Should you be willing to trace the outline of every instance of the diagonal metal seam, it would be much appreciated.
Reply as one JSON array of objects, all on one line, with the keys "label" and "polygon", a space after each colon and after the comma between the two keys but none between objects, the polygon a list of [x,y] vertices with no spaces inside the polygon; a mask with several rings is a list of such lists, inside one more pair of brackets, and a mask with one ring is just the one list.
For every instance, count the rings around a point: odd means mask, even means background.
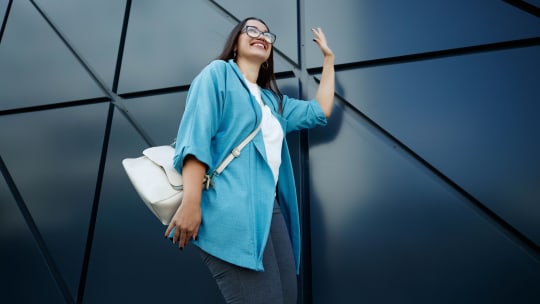
[{"label": "diagonal metal seam", "polygon": [[[107,96],[85,99],[72,100],[34,106],[22,107],[3,110],[0,110],[0,116],[7,115],[27,113],[48,110],[57,109],[102,103],[113,103],[118,108],[122,107],[126,100],[154,96],[184,92],[188,91],[190,87],[190,84],[186,85],[183,85],[138,91],[117,94],[122,103],[116,103]],[[296,77],[292,71],[287,72],[280,72],[275,74],[277,80],[282,79],[288,79]],[[151,140],[147,140],[147,144],[151,145]],[[125,111],[130,112],[126,108]]]},{"label": "diagonal metal seam", "polygon": [[[93,244],[100,201],[106,162],[114,114],[115,103],[110,103],[109,108],[103,141],[97,179],[89,224],[85,253],[79,283],[77,298],[77,303],[83,303],[86,287]],[[122,61],[131,6],[131,0],[127,0],[123,21],[122,29],[119,48],[117,56],[117,61],[115,69],[115,73],[111,93],[115,95],[117,91]]]},{"label": "diagonal metal seam", "polygon": [[15,182],[1,156],[0,157],[0,170],[2,173],[26,224],[37,245],[53,278],[66,303],[74,303],[74,300],[65,281],[64,280],[59,269],[54,260],[51,253],[32,216],[32,215],[27,206],[22,195],[18,189]]},{"label": "diagonal metal seam", "polygon": [[[112,95],[110,95],[110,97],[114,106],[117,107],[123,111],[121,112],[125,115],[129,115],[126,113],[128,112],[127,109],[121,107],[118,103],[122,101],[122,98],[117,95],[116,94],[116,89],[111,90]],[[301,67],[301,62],[297,67],[297,69],[301,70],[305,70]],[[209,1],[215,4],[218,4],[214,2],[216,1]],[[93,74],[90,72],[88,72],[92,75],[96,75],[97,77],[97,74]],[[120,74],[115,74],[115,76],[118,76]],[[339,66],[338,66],[336,70],[340,69],[339,68]],[[69,43],[65,42],[67,45],[69,45]],[[290,60],[289,63],[293,64],[294,65]],[[299,57],[299,60],[301,60],[301,57]],[[285,56],[286,57],[285,60],[287,60],[287,57]],[[314,73],[313,71],[309,73]],[[137,123],[134,120],[132,123],[134,122]],[[119,73],[119,72],[120,71],[116,72]],[[114,93],[112,92],[113,90],[114,92]]]},{"label": "diagonal metal seam", "polygon": [[[214,0],[208,0],[210,4],[214,6],[220,11],[230,18],[234,20],[238,23],[242,21],[224,7],[218,3]],[[291,65],[292,67],[297,69],[299,68],[299,64],[297,63],[278,48],[274,46],[274,52],[278,55],[285,61]]]},{"label": "diagonal metal seam", "polygon": [[124,116],[149,146],[154,145],[154,142],[145,130],[136,120],[131,114],[125,105],[121,97],[120,97],[109,88],[101,78],[91,67],[81,54],[67,38],[67,36],[61,32],[59,28],[39,6],[34,0],[29,0],[34,6],[38,12],[62,41],[64,44],[76,58],[90,76],[107,96],[110,98],[113,104]]},{"label": "diagonal metal seam", "polygon": [[[334,65],[337,72],[369,67],[398,64],[422,61],[450,57],[469,55],[477,53],[493,52],[498,51],[536,46],[540,45],[540,37],[533,37],[521,39],[484,44],[462,47],[442,50],[432,51],[399,56],[389,57],[339,64]],[[321,73],[322,69],[321,67],[317,67],[306,69],[310,75]]]},{"label": "diagonal metal seam", "polygon": [[83,303],[84,295],[86,289],[86,285],[92,249],[99,206],[99,201],[100,201],[104,175],[111,132],[114,113],[114,105],[109,103],[109,108],[102,147],[98,172],[98,176],[96,184],[90,219],[90,221],[86,243],[86,247],[81,273],[76,303]]},{"label": "diagonal metal seam", "polygon": [[7,115],[28,113],[42,111],[72,107],[88,105],[102,103],[111,101],[108,97],[96,97],[98,98],[83,99],[81,100],[67,101],[55,103],[45,104],[34,106],[23,107],[4,110],[0,110],[0,116]]},{"label": "diagonal metal seam", "polygon": [[[105,166],[112,123],[114,108],[118,108],[123,115],[150,146],[154,144],[152,140],[141,126],[132,116],[120,97],[116,93],[111,90],[66,37],[40,7],[32,0],[30,0],[36,9],[79,62],[101,89],[111,100],[103,144],[94,197],[90,219],[84,258],[81,273],[77,298],[78,303],[82,302],[86,285],[89,263],[95,229],[95,224],[98,209]],[[121,62],[124,48],[128,19],[124,19],[118,57]],[[121,63],[116,65],[114,85],[116,90],[117,88]],[[131,1],[126,1],[126,11],[123,17],[129,16]]]},{"label": "diagonal metal seam", "polygon": [[13,0],[9,0],[4,17],[0,29],[0,46],[2,41],[3,36],[7,23],[11,8]]},{"label": "diagonal metal seam", "polygon": [[[77,302],[81,302],[84,295],[89,262],[95,227],[95,222],[99,203],[107,151],[111,128],[114,108],[118,108],[121,112],[149,145],[154,145],[151,139],[144,130],[130,114],[119,96],[112,91],[92,68],[67,38],[40,7],[35,1],[30,0],[34,7],[51,28],[62,41],[104,93],[111,99],[110,104],[105,136],[102,148],[102,153],[100,157],[100,169],[99,169],[90,219],[84,258],[83,259],[83,269],[81,269],[81,276],[79,282],[79,288],[77,298]],[[54,273],[57,284],[64,292],[69,292],[63,296],[66,297],[70,294],[61,275],[56,266],[52,257],[48,251],[43,251],[44,255],[48,256],[50,262],[53,266],[51,267],[57,271]],[[36,239],[43,242],[42,250],[46,250],[45,243],[41,238]],[[73,304],[73,299],[69,296],[68,302]],[[37,226],[35,226],[36,233],[39,233]]]},{"label": "diagonal metal seam", "polygon": [[519,0],[501,0],[504,2],[528,13],[539,18],[540,18],[540,7],[538,7],[525,1]]},{"label": "diagonal metal seam", "polygon": [[183,85],[170,87],[166,87],[160,88],[141,91],[137,91],[126,93],[119,94],[119,96],[125,100],[150,96],[156,96],[166,94],[176,93],[183,92],[187,92],[190,87],[189,83],[188,85]]},{"label": "diagonal metal seam", "polygon": [[122,27],[119,47],[118,51],[114,78],[113,82],[112,91],[117,94],[122,64],[123,62],[123,57],[128,27],[132,1],[131,0],[127,0],[124,15]]},{"label": "diagonal metal seam", "polygon": [[[176,86],[164,87],[154,89],[150,89],[141,91],[135,91],[124,93],[118,94],[118,96],[125,100],[144,97],[150,96],[154,96],[174,93],[185,92],[189,91],[191,84],[187,84],[185,85],[180,85]],[[287,71],[283,72],[279,72],[275,73],[276,80],[283,79],[288,79],[296,77],[294,71]]]},{"label": "diagonal metal seam", "polygon": [[50,27],[79,62],[89,75],[106,95],[110,98],[114,100],[115,98],[114,93],[106,86],[104,82],[83,57],[80,52],[75,49],[74,44],[70,42],[65,34],[61,32],[59,28],[38,4],[33,0],[29,0],[33,5],[41,16],[47,22]]},{"label": "diagonal metal seam", "polygon": [[[378,132],[427,170],[448,186],[467,201],[470,207],[474,209],[499,231],[501,232],[538,262],[540,262],[540,246],[492,210],[473,195],[464,189],[450,178],[404,143],[397,138],[362,111],[337,93],[335,95],[341,102],[344,106],[360,117]],[[318,83],[320,81],[313,76],[314,81]]]},{"label": "diagonal metal seam", "polygon": [[[467,200],[473,208],[483,216],[500,231],[535,259],[540,262],[540,246],[500,216],[471,194],[456,183],[398,139],[343,97],[336,93],[335,96],[341,100],[345,106],[351,109],[398,146],[410,156],[421,164],[432,173]],[[521,48],[540,45],[540,37],[528,38],[459,48],[430,52],[408,55],[386,58],[346,64],[336,65],[336,72],[367,67],[385,65],[396,64],[447,57],[459,56],[482,52],[500,51],[500,50]],[[308,69],[308,73],[313,76],[313,80],[317,83],[320,81],[312,74],[320,74],[322,68],[316,68]]]}]

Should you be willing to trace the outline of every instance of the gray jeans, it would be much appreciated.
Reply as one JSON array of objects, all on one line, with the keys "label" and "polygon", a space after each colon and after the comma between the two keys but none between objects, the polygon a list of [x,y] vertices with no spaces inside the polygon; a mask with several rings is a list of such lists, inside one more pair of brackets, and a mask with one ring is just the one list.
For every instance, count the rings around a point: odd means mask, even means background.
[{"label": "gray jeans", "polygon": [[262,304],[266,303],[277,304],[295,304],[297,300],[297,284],[296,269],[292,249],[285,222],[278,205],[275,202],[272,219],[270,233],[263,255],[264,272],[259,272],[231,264],[199,250],[203,260],[209,269],[217,284],[227,304],[228,303],[251,303]]}]

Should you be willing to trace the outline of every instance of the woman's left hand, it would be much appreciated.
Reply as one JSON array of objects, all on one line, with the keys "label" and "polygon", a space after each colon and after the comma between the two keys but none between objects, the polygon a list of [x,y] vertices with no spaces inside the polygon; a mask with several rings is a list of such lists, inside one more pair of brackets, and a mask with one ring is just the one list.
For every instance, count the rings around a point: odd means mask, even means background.
[{"label": "woman's left hand", "polygon": [[324,56],[323,60],[322,71],[319,84],[315,98],[319,104],[325,115],[328,118],[332,112],[335,89],[334,54],[332,50],[328,46],[325,34],[320,27],[316,28],[313,28],[312,31],[315,36],[314,41],[320,48]]},{"label": "woman's left hand", "polygon": [[316,43],[317,43],[325,57],[330,56],[334,56],[334,54],[332,50],[328,47],[327,41],[324,33],[320,27],[316,28],[312,28],[312,31],[315,36],[316,37],[312,40]]}]

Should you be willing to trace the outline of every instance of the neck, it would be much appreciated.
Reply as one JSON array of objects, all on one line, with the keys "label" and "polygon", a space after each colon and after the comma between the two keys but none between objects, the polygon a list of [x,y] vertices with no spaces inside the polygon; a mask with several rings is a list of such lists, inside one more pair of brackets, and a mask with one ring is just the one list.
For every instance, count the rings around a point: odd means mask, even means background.
[{"label": "neck", "polygon": [[243,73],[247,80],[253,83],[257,83],[258,76],[260,68],[260,64],[254,63],[240,58],[237,60],[237,64],[241,72]]}]

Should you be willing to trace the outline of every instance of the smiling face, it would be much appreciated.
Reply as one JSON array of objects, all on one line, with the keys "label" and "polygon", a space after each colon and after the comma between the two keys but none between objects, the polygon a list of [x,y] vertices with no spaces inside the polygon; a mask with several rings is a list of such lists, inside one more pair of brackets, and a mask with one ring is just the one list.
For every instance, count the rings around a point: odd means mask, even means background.
[{"label": "smiling face", "polygon": [[[267,41],[262,35],[256,38],[250,37],[246,32],[242,32],[238,38],[237,45],[237,53],[238,59],[246,59],[255,61],[261,64],[266,61],[267,61],[271,53],[272,48],[272,44]],[[257,20],[248,20],[245,26],[249,26],[254,27],[261,32],[267,32],[268,30],[266,26],[261,22]]]}]

